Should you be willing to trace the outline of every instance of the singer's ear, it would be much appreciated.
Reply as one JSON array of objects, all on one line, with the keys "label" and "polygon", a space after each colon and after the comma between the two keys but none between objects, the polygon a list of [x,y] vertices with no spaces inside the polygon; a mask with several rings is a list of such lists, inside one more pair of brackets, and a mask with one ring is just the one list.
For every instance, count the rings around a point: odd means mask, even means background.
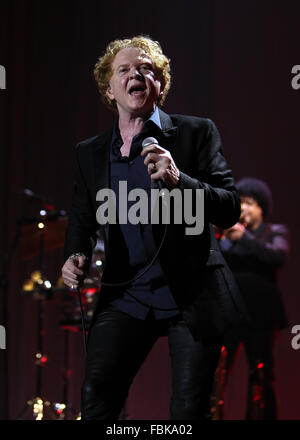
[{"label": "singer's ear", "polygon": [[115,100],[114,95],[112,91],[112,90],[110,83],[106,91],[106,94],[110,100],[114,100],[114,98]]},{"label": "singer's ear", "polygon": [[160,83],[160,91],[159,96],[162,96],[163,95],[165,86],[164,81],[163,82],[161,78],[159,79]]}]

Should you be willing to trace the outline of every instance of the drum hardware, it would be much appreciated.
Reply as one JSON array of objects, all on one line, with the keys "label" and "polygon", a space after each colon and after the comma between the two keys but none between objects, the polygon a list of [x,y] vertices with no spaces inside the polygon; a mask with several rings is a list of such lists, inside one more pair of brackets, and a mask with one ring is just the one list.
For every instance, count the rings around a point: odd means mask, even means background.
[{"label": "drum hardware", "polygon": [[[67,222],[66,211],[54,211],[51,206],[50,212],[44,204],[38,216],[27,218],[19,218],[17,222],[18,228],[19,255],[22,260],[38,256],[38,269],[32,272],[29,277],[23,284],[21,294],[29,296],[33,299],[38,301],[38,345],[34,361],[37,369],[36,378],[36,397],[28,399],[17,419],[24,419],[31,418],[38,420],[49,418],[53,420],[63,420],[67,418],[80,419],[80,416],[68,402],[68,383],[71,372],[68,362],[69,331],[81,332],[80,310],[78,304],[78,297],[65,286],[62,279],[58,279],[55,286],[45,275],[44,257],[46,252],[63,247]],[[63,391],[63,402],[56,402],[52,403],[42,395],[41,388],[42,368],[48,365],[48,357],[44,350],[44,330],[43,326],[45,301],[52,299],[55,292],[62,295],[63,303],[64,320],[59,325],[64,331],[64,362]],[[86,278],[80,291],[82,303],[85,310],[86,324],[88,328],[91,321],[96,299],[100,289],[99,280],[101,276],[104,256],[104,250],[102,241],[98,240],[91,263],[90,273]]]}]

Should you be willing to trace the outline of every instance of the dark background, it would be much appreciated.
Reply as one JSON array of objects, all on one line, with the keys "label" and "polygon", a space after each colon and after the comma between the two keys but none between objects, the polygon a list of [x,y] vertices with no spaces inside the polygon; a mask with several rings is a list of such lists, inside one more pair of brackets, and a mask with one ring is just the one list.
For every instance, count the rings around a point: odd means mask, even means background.
[{"label": "dark background", "polygon": [[[291,325],[278,335],[275,356],[280,419],[300,419],[300,352],[291,348],[291,327],[300,323],[298,275],[299,265],[299,186],[299,107],[300,91],[291,87],[292,67],[300,62],[300,2],[296,0],[278,1],[270,0],[232,0],[166,1],[162,2],[76,0],[72,1],[2,0],[0,8],[0,64],[5,66],[7,74],[7,90],[0,90],[1,190],[1,260],[2,284],[0,308],[0,324],[7,327],[7,350],[0,350],[0,418],[16,419],[28,399],[36,396],[36,367],[34,363],[37,346],[38,300],[21,295],[22,283],[38,265],[38,258],[21,259],[19,247],[12,252],[18,217],[38,214],[40,204],[20,194],[22,188],[28,188],[55,201],[55,208],[68,210],[73,178],[73,153],[75,144],[82,139],[95,135],[111,123],[113,116],[102,104],[92,74],[94,64],[111,40],[144,33],[159,41],[171,61],[173,77],[172,86],[164,108],[167,112],[204,116],[214,120],[222,136],[226,158],[236,179],[250,175],[268,181],[274,196],[273,222],[288,224],[291,235],[291,252],[288,263],[281,273],[280,282]],[[44,304],[45,350],[49,359],[47,366],[43,368],[42,395],[51,402],[63,400],[64,358],[69,361],[68,402],[79,412],[79,394],[84,368],[84,355],[81,334],[63,331],[59,324],[62,318],[61,297],[57,294]],[[130,419],[167,419],[170,388],[170,375],[166,341],[162,337],[137,376],[128,400],[127,413]],[[247,369],[245,358],[241,353],[227,393],[226,417],[230,419],[244,418]],[[62,248],[46,253],[46,273],[52,283],[56,284],[63,261]]]}]

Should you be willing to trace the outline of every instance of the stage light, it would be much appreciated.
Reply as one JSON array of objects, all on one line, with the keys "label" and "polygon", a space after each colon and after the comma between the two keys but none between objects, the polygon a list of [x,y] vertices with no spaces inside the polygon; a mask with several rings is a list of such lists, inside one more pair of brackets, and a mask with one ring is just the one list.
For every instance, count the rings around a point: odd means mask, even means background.
[{"label": "stage light", "polygon": [[45,280],[44,282],[44,286],[48,289],[50,289],[52,286],[50,281],[49,280]]},{"label": "stage light", "polygon": [[31,280],[35,282],[37,282],[41,281],[42,278],[41,273],[39,270],[36,270],[32,272],[31,275]]}]

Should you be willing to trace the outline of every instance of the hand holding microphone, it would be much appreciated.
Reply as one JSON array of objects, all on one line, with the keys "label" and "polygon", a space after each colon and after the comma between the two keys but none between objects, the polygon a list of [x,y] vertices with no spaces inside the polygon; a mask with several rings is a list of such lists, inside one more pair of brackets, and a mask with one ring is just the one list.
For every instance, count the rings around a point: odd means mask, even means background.
[{"label": "hand holding microphone", "polygon": [[85,275],[84,271],[84,267],[86,262],[86,257],[78,254],[74,254],[74,255],[68,258],[62,268],[62,277],[66,285],[73,290],[79,288],[83,281]]},{"label": "hand holding microphone", "polygon": [[179,171],[169,151],[159,146],[158,142],[155,138],[151,137],[146,137],[142,143],[143,151],[142,149],[141,155],[146,157],[145,158],[144,162],[147,167],[148,171],[152,181],[156,182],[159,189],[161,189],[164,183],[168,187],[172,188],[176,186],[179,180]]},{"label": "hand holding microphone", "polygon": [[224,231],[224,235],[228,238],[233,241],[237,241],[241,239],[244,234],[245,230],[245,226],[239,222],[235,224],[235,225],[228,229]]}]

